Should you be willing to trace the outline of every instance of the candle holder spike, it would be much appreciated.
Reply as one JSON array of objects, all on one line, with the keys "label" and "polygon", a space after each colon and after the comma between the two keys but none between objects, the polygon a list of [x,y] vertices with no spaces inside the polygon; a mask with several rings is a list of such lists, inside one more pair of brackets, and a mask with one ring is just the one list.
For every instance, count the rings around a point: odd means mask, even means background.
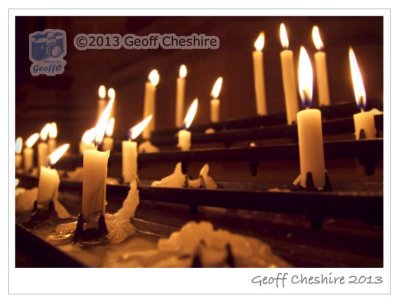
[{"label": "candle holder spike", "polygon": [[99,215],[97,223],[97,227],[93,228],[85,228],[86,221],[83,216],[83,214],[80,214],[77,223],[76,229],[73,238],[73,243],[81,242],[82,243],[97,244],[106,242],[106,237],[108,233],[107,224],[106,226],[105,217],[103,213]]},{"label": "candle holder spike", "polygon": [[306,185],[304,188],[301,184],[301,182],[300,182],[297,184],[298,190],[305,191],[331,191],[333,190],[331,182],[329,177],[327,171],[325,171],[325,184],[323,188],[321,189],[316,188],[314,184],[313,177],[311,172],[307,172],[306,177]]},{"label": "candle holder spike", "polygon": [[226,246],[226,250],[227,254],[226,261],[227,265],[232,268],[236,267],[234,256],[232,250],[231,244],[229,242]]},{"label": "candle holder spike", "polygon": [[34,226],[43,223],[43,222],[48,220],[57,218],[57,215],[54,207],[54,203],[51,199],[47,205],[47,209],[45,208],[39,208],[39,204],[38,204],[37,200],[35,200],[33,206],[33,207],[30,218],[27,223],[28,226]]},{"label": "candle holder spike", "polygon": [[258,172],[258,168],[259,162],[257,161],[250,161],[249,165],[251,174],[252,176],[256,176]]},{"label": "candle holder spike", "polygon": [[[363,158],[359,158],[359,163],[364,167],[364,171],[367,176],[372,176],[375,172],[375,167],[377,163],[377,159],[372,157],[361,157]],[[361,140],[366,139],[366,134],[364,129],[361,129],[359,133],[359,139]]]}]

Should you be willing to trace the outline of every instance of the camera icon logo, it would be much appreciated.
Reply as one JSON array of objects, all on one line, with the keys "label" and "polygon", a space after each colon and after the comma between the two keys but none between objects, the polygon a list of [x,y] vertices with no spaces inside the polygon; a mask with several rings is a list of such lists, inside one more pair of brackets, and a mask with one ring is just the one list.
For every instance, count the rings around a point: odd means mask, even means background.
[{"label": "camera icon logo", "polygon": [[66,35],[65,30],[53,29],[47,29],[43,31],[37,31],[29,35],[29,57],[32,63],[30,69],[32,76],[45,75],[52,76],[63,73],[66,62],[63,58],[67,54]]}]

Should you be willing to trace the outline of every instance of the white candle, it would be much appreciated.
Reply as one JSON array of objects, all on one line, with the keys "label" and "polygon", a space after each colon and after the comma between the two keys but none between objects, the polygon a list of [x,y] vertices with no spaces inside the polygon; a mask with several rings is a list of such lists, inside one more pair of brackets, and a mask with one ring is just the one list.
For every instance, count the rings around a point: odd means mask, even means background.
[{"label": "white candle", "polygon": [[266,115],[267,113],[266,99],[265,88],[264,76],[263,55],[263,51],[265,40],[264,32],[261,32],[256,40],[254,45],[256,50],[253,53],[253,61],[254,75],[255,93],[256,97],[257,115]]},{"label": "white candle", "polygon": [[110,152],[113,148],[113,145],[114,141],[112,136],[113,134],[114,126],[115,122],[115,118],[113,117],[111,117],[107,125],[106,131],[106,135],[102,143],[102,149],[103,151],[110,150]]},{"label": "white candle", "polygon": [[33,146],[37,141],[39,138],[39,133],[35,133],[30,136],[25,143],[26,146],[23,151],[24,161],[24,168],[25,172],[29,172],[33,167]]},{"label": "white candle", "polygon": [[[58,173],[56,169],[52,169],[46,166],[42,166],[40,169],[39,183],[38,190],[37,200],[38,204],[46,204],[53,200],[54,202],[57,198],[56,197],[60,181]],[[68,144],[64,144],[50,155],[47,163],[50,165],[54,165],[68,149],[70,145]]]},{"label": "white candle", "polygon": [[18,168],[16,169],[21,168],[22,162],[22,157],[21,153],[22,151],[23,141],[21,137],[19,137],[16,139],[15,146],[15,167]]},{"label": "white candle", "polygon": [[326,58],[326,53],[322,49],[324,48],[324,44],[320,36],[319,28],[315,25],[312,30],[312,36],[315,46],[318,51],[314,55],[316,70],[317,85],[318,91],[319,105],[331,105],[330,99],[329,88],[327,67]]},{"label": "white candle", "polygon": [[288,49],[289,45],[289,42],[285,26],[283,23],[280,26],[280,36],[282,47],[286,49],[280,52],[280,56],[281,60],[282,76],[284,90],[286,111],[287,123],[289,125],[296,121],[297,112],[299,111],[298,100],[296,86],[295,70],[294,66],[293,51]]},{"label": "white candle", "polygon": [[100,85],[98,91],[98,98],[99,96],[98,105],[98,110],[97,119],[99,119],[104,110],[104,109],[106,105],[106,88],[104,85]]},{"label": "white candle", "polygon": [[211,118],[211,122],[216,123],[214,122],[219,122],[220,118],[219,119],[220,105],[219,95],[222,87],[223,79],[222,77],[219,77],[214,84],[213,88],[211,92],[211,96],[212,98],[210,104],[211,114],[210,112]]},{"label": "white candle", "polygon": [[176,99],[176,117],[175,124],[177,128],[180,128],[183,120],[183,114],[185,95],[185,86],[187,73],[187,69],[185,65],[181,65],[179,71],[179,77],[177,78]]},{"label": "white candle", "polygon": [[130,137],[128,141],[122,141],[122,175],[124,183],[128,183],[135,177],[137,177],[137,155],[138,157],[137,148],[137,142],[132,140],[135,140],[142,132],[150,122],[152,118],[152,115],[150,115],[141,122],[130,129]]},{"label": "white candle", "polygon": [[48,149],[48,145],[46,141],[48,137],[49,127],[50,125],[47,123],[42,129],[40,133],[40,137],[41,141],[38,145],[37,149],[38,153],[38,166],[39,170],[42,166],[46,166],[47,165]]},{"label": "white candle", "polygon": [[96,148],[94,143],[95,135],[95,128],[92,128],[85,131],[81,139],[81,140],[79,148],[80,154],[83,154],[83,151],[87,149],[94,149]]},{"label": "white candle", "polygon": [[58,133],[57,125],[55,122],[51,122],[53,123],[50,123],[49,133],[48,146],[49,153],[52,153],[55,149],[57,144],[57,140],[56,140]]},{"label": "white candle", "polygon": [[375,125],[375,110],[366,111],[366,94],[363,82],[361,73],[359,68],[355,54],[352,48],[349,48],[349,57],[352,79],[355,98],[357,104],[361,112],[353,115],[355,131],[355,135],[356,139],[360,139],[360,134],[363,129],[366,139],[375,138],[377,133]]},{"label": "white candle", "polygon": [[[98,214],[104,214],[105,210],[107,168],[109,156],[109,151],[104,152],[87,149],[83,151],[83,176],[82,183],[83,187],[82,194],[82,214],[84,219],[90,223],[93,216],[98,216]],[[95,142],[98,146],[102,142],[113,105],[114,100],[112,98],[107,105],[98,122],[95,128]]]},{"label": "white candle", "polygon": [[313,179],[314,187],[321,189],[325,186],[325,167],[323,141],[321,113],[319,109],[309,109],[312,101],[313,76],[312,71],[312,66],[309,58],[307,52],[303,46],[300,50],[298,77],[299,77],[299,88],[301,99],[306,109],[298,112],[297,117],[300,163],[300,172],[301,170],[300,182],[301,186],[306,187],[306,182],[307,173],[311,173]]},{"label": "white candle", "polygon": [[150,124],[146,128],[143,133],[143,139],[149,139],[152,131],[155,129],[155,102],[156,88],[160,78],[158,71],[155,69],[150,72],[148,77],[149,81],[145,85],[144,107],[143,118],[144,119],[150,115],[153,115],[153,118]]},{"label": "white candle", "polygon": [[198,99],[196,98],[192,103],[186,115],[184,122],[184,129],[180,130],[178,134],[178,145],[177,145],[182,151],[186,151],[190,150],[191,144],[191,135],[190,131],[187,130],[190,126],[192,123],[196,113],[198,105]]},{"label": "white candle", "polygon": [[107,92],[107,95],[109,100],[112,99],[114,100],[112,110],[111,108],[111,112],[110,116],[112,117],[115,117],[116,99],[116,92],[114,88],[109,88]]}]

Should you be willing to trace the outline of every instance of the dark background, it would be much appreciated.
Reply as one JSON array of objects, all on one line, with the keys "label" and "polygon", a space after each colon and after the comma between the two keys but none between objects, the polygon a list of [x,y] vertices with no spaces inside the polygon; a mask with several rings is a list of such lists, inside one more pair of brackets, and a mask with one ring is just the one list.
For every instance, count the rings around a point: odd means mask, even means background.
[{"label": "dark background", "polygon": [[[331,97],[332,103],[354,100],[348,62],[348,49],[350,45],[354,47],[363,75],[368,98],[383,98],[383,17],[378,17],[16,17],[16,135],[26,137],[39,130],[47,121],[57,121],[59,128],[59,140],[78,142],[83,132],[95,124],[97,109],[97,91],[100,84],[116,88],[117,94],[115,135],[124,136],[127,130],[141,119],[143,111],[144,84],[150,71],[154,68],[158,68],[161,78],[157,91],[157,106],[156,129],[174,127],[176,80],[180,64],[185,64],[188,68],[186,99],[186,109],[195,96],[199,98],[199,108],[194,124],[209,123],[209,97],[212,85],[218,76],[225,77],[221,96],[221,119],[249,117],[256,114],[253,81],[252,59],[253,43],[262,29],[266,35],[266,46],[264,50],[266,93],[269,113],[284,112],[284,103],[279,52],[282,50],[279,38],[279,23],[284,22],[289,33],[290,47],[294,52],[297,61],[300,46],[305,45],[311,57],[315,51],[311,36],[311,29],[314,24],[319,26],[327,54]],[[112,33],[145,35],[151,33],[174,33],[178,35],[189,35],[195,32],[218,36],[220,40],[220,50],[99,50],[77,51],[73,45],[73,39],[77,33]],[[61,29],[67,32],[67,64],[64,74],[52,77],[46,76],[33,77],[30,73],[29,46],[29,33],[48,28]],[[318,95],[314,92],[315,101]]]}]

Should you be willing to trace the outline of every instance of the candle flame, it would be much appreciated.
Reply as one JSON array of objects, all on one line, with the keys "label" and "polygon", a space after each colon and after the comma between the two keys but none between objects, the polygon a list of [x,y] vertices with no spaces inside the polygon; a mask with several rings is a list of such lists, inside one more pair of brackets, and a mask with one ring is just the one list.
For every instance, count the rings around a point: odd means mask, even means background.
[{"label": "candle flame", "polygon": [[15,187],[17,187],[19,185],[20,181],[17,177],[15,180]]},{"label": "candle flame", "polygon": [[49,133],[50,125],[51,125],[50,123],[46,123],[44,127],[41,129],[40,133],[40,137],[42,141],[43,141],[47,140]]},{"label": "candle flame", "polygon": [[95,127],[95,142],[97,145],[101,143],[103,139],[107,126],[111,112],[114,101],[114,99],[110,99],[106,107],[100,117]]},{"label": "candle flame", "polygon": [[224,78],[220,77],[215,81],[213,88],[211,92],[211,96],[214,98],[218,98],[222,87],[223,79]]},{"label": "candle flame", "polygon": [[107,132],[105,132],[108,137],[111,137],[113,134],[114,129],[115,119],[114,117],[111,117],[107,124],[106,131]]},{"label": "candle flame", "polygon": [[158,82],[159,84],[160,77],[158,71],[155,69],[153,69],[149,74],[148,78],[150,82],[153,86],[157,86]]},{"label": "candle flame", "polygon": [[185,65],[181,65],[179,71],[179,77],[181,78],[185,78],[187,75],[187,69]]},{"label": "candle flame", "polygon": [[255,49],[258,51],[262,51],[264,47],[265,41],[265,36],[264,32],[260,32],[260,33],[254,44]]},{"label": "candle flame", "polygon": [[115,99],[116,93],[115,89],[111,88],[109,88],[107,94],[108,98],[111,99]]},{"label": "candle flame", "polygon": [[99,98],[104,99],[106,96],[106,89],[104,85],[100,85],[98,90],[98,94]]},{"label": "candle flame", "polygon": [[35,133],[33,134],[27,139],[25,143],[28,148],[30,148],[36,143],[39,138],[39,133]]},{"label": "candle flame", "polygon": [[50,123],[49,132],[49,136],[52,140],[53,139],[57,138],[58,132],[57,126],[56,122],[51,122],[53,123]]},{"label": "candle flame", "polygon": [[154,115],[149,115],[143,120],[139,123],[130,129],[130,138],[133,140],[137,138],[144,130],[148,125],[152,119],[152,116]]},{"label": "candle flame", "polygon": [[289,47],[289,42],[287,33],[286,28],[283,22],[282,24],[281,22],[280,27],[280,38],[282,47],[286,49],[287,48]]},{"label": "candle flame", "polygon": [[69,148],[70,146],[70,144],[64,144],[52,152],[48,157],[48,163],[51,165],[53,165],[57,163],[58,161],[65,153]]},{"label": "candle flame", "polygon": [[310,106],[312,100],[313,86],[313,72],[311,62],[306,49],[302,46],[300,50],[299,60],[298,73],[299,90],[302,102],[306,107]]},{"label": "candle flame", "polygon": [[324,44],[321,38],[321,37],[318,26],[313,26],[312,33],[312,38],[315,46],[317,50],[321,50],[324,46]]},{"label": "candle flame", "polygon": [[83,135],[81,140],[84,144],[89,145],[93,143],[95,138],[95,128],[91,128],[91,129],[86,130]]},{"label": "candle flame", "polygon": [[16,140],[15,145],[15,152],[18,154],[20,154],[22,150],[23,142],[22,138],[20,137],[19,136]]},{"label": "candle flame", "polygon": [[189,108],[184,120],[184,125],[187,130],[191,125],[194,119],[195,115],[197,111],[198,105],[198,100],[196,97]]},{"label": "candle flame", "polygon": [[349,57],[351,73],[355,98],[357,104],[360,109],[365,109],[366,105],[366,94],[360,69],[354,52],[352,48],[350,46],[349,51]]}]

